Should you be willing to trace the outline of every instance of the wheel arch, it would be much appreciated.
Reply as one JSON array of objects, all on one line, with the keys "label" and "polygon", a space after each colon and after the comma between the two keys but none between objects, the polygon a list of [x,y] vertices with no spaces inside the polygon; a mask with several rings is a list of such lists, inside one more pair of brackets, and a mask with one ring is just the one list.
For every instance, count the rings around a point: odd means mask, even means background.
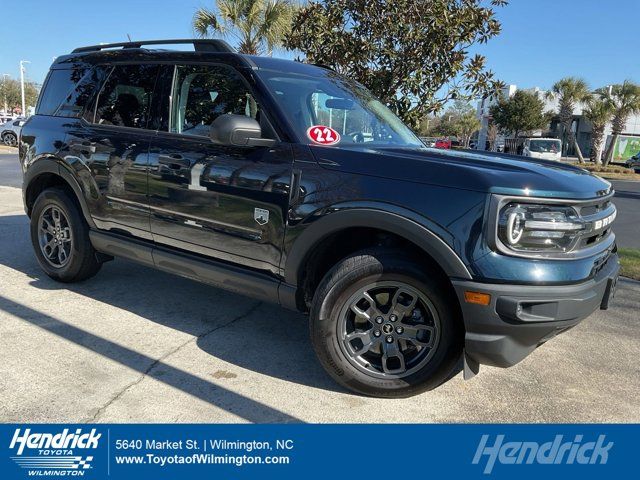
[{"label": "wheel arch", "polygon": [[[425,261],[435,264],[448,279],[454,278],[471,279],[471,274],[463,262],[447,243],[433,231],[435,227],[430,228],[414,219],[415,213],[396,208],[394,211],[384,210],[382,205],[369,205],[335,211],[309,225],[295,241],[286,259],[284,269],[285,283],[295,289],[296,305],[299,310],[305,308],[305,296],[308,287],[305,283],[305,276],[309,275],[308,271],[309,263],[314,264],[316,260],[313,256],[323,249],[323,245],[344,233],[348,239],[349,234],[364,230],[386,233],[404,241],[410,249],[422,256]],[[325,264],[324,269],[328,270],[330,266]]]},{"label": "wheel arch", "polygon": [[62,162],[54,157],[44,157],[34,161],[25,172],[23,182],[23,195],[25,208],[25,212],[30,216],[35,201],[38,195],[45,189],[54,186],[61,186],[69,191],[73,194],[73,198],[81,209],[83,216],[91,228],[95,228],[95,224],[92,219],[83,190],[77,180],[70,171],[61,164]]}]

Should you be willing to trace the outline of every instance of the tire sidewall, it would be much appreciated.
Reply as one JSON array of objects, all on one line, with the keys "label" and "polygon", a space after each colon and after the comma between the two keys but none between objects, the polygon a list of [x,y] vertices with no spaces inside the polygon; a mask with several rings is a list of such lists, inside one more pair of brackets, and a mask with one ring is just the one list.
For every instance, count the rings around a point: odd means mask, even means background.
[{"label": "tire sidewall", "polygon": [[[51,277],[63,281],[74,278],[81,271],[83,264],[83,256],[80,249],[83,244],[82,238],[87,235],[83,221],[78,212],[76,207],[66,194],[62,190],[54,189],[49,189],[42,192],[35,201],[31,216],[31,221],[30,230],[32,243],[36,257],[42,269]],[[42,211],[49,206],[56,206],[61,209],[68,221],[72,237],[72,246],[70,254],[70,259],[63,267],[55,267],[48,262],[41,251],[38,235],[38,224]]]},{"label": "tire sidewall", "polygon": [[[429,278],[416,264],[401,256],[387,255],[373,256],[363,256],[357,268],[342,272],[343,261],[328,273],[315,295],[322,297],[315,299],[311,317],[311,336],[318,357],[332,377],[348,388],[367,395],[398,397],[410,396],[435,387],[447,379],[459,358],[461,350],[461,333],[459,317],[452,303],[451,295],[443,286]],[[387,379],[369,376],[352,365],[340,345],[341,339],[338,331],[339,317],[345,302],[360,288],[369,284],[383,281],[398,281],[408,284],[422,292],[432,303],[439,318],[440,335],[436,350],[430,360],[419,370],[405,377]]]}]

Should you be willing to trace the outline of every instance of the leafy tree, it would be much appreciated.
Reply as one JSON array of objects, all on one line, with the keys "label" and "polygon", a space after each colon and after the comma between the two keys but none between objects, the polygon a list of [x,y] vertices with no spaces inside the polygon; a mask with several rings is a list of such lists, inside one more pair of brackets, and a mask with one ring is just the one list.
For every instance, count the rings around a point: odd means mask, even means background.
[{"label": "leafy tree", "polygon": [[[588,102],[586,107],[583,111],[583,115],[590,120],[592,124],[591,145],[591,149],[590,160],[600,165],[604,137],[604,133],[606,126],[611,120],[614,110],[612,104],[601,97],[592,97]],[[598,93],[604,93],[603,89],[595,92]]]},{"label": "leafy tree", "polygon": [[441,121],[441,118],[437,116],[432,114],[428,114],[419,121],[419,125],[417,129],[418,135],[427,137],[431,136],[438,135],[437,130]]},{"label": "leafy tree", "polygon": [[573,77],[567,77],[560,80],[553,85],[551,91],[547,93],[547,97],[551,99],[557,99],[559,104],[558,111],[558,116],[563,129],[567,136],[568,142],[574,145],[580,163],[584,163],[584,159],[576,138],[574,133],[571,128],[575,106],[576,103],[580,103],[588,101],[591,95],[588,85],[584,80]]},{"label": "leafy tree", "polygon": [[467,101],[457,100],[444,114],[441,118],[440,129],[442,135],[451,136],[456,136],[460,140],[463,147],[468,148],[471,136],[475,132],[479,129],[481,124],[476,114],[475,110]]},{"label": "leafy tree", "polygon": [[629,115],[640,113],[640,86],[626,79],[622,84],[618,84],[614,85],[609,88],[600,89],[598,92],[599,96],[605,100],[610,105],[613,110],[612,129],[613,138],[608,147],[603,160],[604,165],[608,165],[613,157],[614,147],[618,140],[619,135],[624,131]]},{"label": "leafy tree", "polygon": [[206,37],[218,34],[231,37],[238,42],[238,52],[256,55],[266,53],[271,56],[274,48],[281,46],[284,34],[290,30],[293,16],[297,6],[290,0],[216,0],[217,12],[206,8],[199,8],[194,15],[193,22],[193,27],[197,35]]},{"label": "leafy tree", "polygon": [[313,1],[298,11],[294,18],[293,27],[285,39],[285,47],[301,51],[309,62],[323,64],[360,82],[396,112],[406,123],[415,128],[428,113],[440,111],[450,100],[461,98],[468,99],[497,91],[503,86],[485,66],[485,58],[480,55],[471,56],[468,51],[473,45],[485,43],[500,32],[501,26],[492,7],[506,5],[506,0],[432,0],[427,2],[416,0],[328,0],[321,2]]},{"label": "leafy tree", "polygon": [[[5,106],[5,103],[11,112],[21,107],[22,103],[20,82],[18,80],[6,77],[2,77],[0,80],[0,106],[3,110]],[[36,105],[38,94],[38,90],[35,83],[27,80],[25,82],[25,102],[27,107]],[[24,116],[25,112],[22,113]]]},{"label": "leafy tree", "polygon": [[522,90],[517,90],[514,95],[509,98],[501,98],[498,103],[490,108],[490,114],[494,123],[501,131],[513,133],[516,138],[522,133],[543,128],[549,123],[549,116],[543,113],[544,103],[536,94]]}]

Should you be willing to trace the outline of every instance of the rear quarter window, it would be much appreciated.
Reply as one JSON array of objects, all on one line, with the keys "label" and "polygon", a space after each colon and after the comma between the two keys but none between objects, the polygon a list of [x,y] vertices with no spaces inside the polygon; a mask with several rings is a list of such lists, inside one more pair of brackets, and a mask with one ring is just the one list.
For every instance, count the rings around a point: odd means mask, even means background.
[{"label": "rear quarter window", "polygon": [[54,70],[50,72],[41,96],[36,113],[42,115],[69,117],[80,117],[86,106],[90,103],[105,77],[105,69],[101,67],[81,68]]}]

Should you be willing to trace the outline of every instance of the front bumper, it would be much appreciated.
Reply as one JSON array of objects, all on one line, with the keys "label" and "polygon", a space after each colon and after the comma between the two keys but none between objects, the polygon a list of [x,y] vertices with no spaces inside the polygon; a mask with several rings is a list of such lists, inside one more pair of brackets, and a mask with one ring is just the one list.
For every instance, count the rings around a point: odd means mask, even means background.
[{"label": "front bumper", "polygon": [[[614,292],[619,268],[618,255],[614,253],[591,280],[579,284],[546,286],[493,284],[466,281],[457,281],[453,282],[462,310],[466,332],[465,337],[465,362],[471,365],[471,369],[477,371],[477,363],[501,367],[508,367],[518,363],[544,342],[576,325],[599,308],[606,309]],[[486,306],[465,302],[465,291],[486,293],[491,295],[491,302]]]}]

